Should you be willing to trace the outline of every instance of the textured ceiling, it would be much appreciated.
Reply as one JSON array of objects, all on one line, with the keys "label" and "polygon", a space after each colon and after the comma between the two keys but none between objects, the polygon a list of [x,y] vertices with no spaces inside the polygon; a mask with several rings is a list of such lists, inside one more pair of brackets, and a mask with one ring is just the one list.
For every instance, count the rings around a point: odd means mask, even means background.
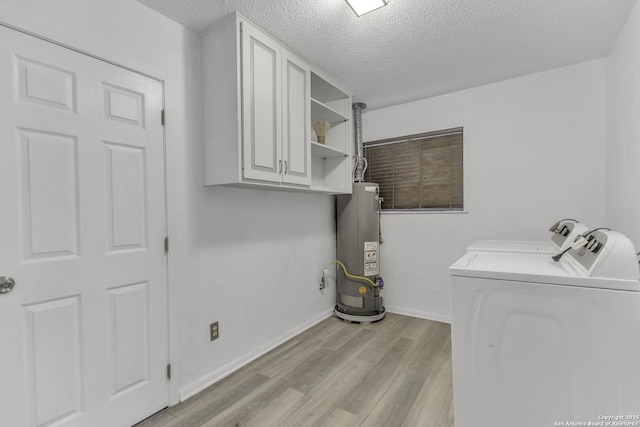
[{"label": "textured ceiling", "polygon": [[343,0],[137,0],[153,9],[197,32],[204,32],[213,22],[236,10],[354,92],[354,101],[364,102],[373,109],[437,95],[606,56],[637,0],[390,0],[389,5],[358,18]]}]

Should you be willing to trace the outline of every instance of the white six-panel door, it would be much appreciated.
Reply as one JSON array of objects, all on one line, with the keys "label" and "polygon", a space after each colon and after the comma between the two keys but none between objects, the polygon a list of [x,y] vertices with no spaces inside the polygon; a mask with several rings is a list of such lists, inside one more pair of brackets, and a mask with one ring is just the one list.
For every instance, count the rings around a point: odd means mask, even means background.
[{"label": "white six-panel door", "polygon": [[1,26],[0,30],[0,275],[15,279],[15,289],[0,296],[0,426],[128,426],[168,405],[169,395],[166,367],[168,362],[166,257],[163,244],[166,233],[164,171],[164,137],[160,118],[164,93],[160,82]]}]

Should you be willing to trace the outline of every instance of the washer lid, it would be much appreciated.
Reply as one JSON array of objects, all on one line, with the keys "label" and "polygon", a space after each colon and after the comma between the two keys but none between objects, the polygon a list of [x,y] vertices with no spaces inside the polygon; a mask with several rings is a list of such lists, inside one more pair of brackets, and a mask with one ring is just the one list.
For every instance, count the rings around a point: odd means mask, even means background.
[{"label": "washer lid", "polygon": [[450,275],[457,276],[549,284],[632,291],[640,291],[640,281],[635,280],[612,279],[596,277],[590,277],[585,273],[576,269],[568,262],[564,258],[557,262],[553,261],[550,255],[525,253],[472,252],[468,252],[450,267]]},{"label": "washer lid", "polygon": [[506,240],[480,240],[467,247],[467,251],[474,252],[509,252],[532,253],[545,253],[554,254],[559,251],[558,247],[550,241],[528,241]]}]

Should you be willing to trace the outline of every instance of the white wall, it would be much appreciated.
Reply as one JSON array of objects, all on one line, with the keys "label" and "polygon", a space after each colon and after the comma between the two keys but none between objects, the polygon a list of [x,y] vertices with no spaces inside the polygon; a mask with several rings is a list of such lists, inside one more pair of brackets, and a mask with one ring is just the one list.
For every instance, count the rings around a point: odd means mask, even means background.
[{"label": "white wall", "polygon": [[[13,25],[164,80],[167,117],[166,135],[167,147],[169,232],[171,243],[169,262],[171,321],[171,360],[173,365],[172,402],[195,392],[264,351],[329,314],[334,298],[331,286],[322,293],[317,290],[323,265],[335,257],[335,247],[333,199],[329,196],[279,192],[201,187],[201,119],[199,38],[194,34],[133,0],[1,0],[0,5],[0,21]],[[209,342],[209,322],[220,321],[220,339]]]},{"label": "white wall", "polygon": [[385,304],[390,311],[446,321],[450,320],[450,287],[448,267],[465,252],[466,246],[479,239],[510,239],[543,240],[548,239],[548,227],[558,219],[569,217],[577,218],[590,226],[602,226],[604,218],[606,108],[606,60],[602,59],[388,108],[363,113],[363,140],[368,141],[462,126],[464,133],[465,213],[415,214],[385,214],[382,219],[383,238],[381,272],[385,280]]},{"label": "white wall", "polygon": [[607,220],[611,227],[627,235],[640,250],[640,43],[640,3],[638,3],[630,15],[608,57],[607,78],[608,99],[607,152]]},{"label": "white wall", "polygon": [[[185,267],[185,280],[177,279],[175,285],[180,303],[179,316],[180,329],[181,369],[189,371],[181,394],[188,396],[260,354],[329,315],[335,299],[333,284],[322,293],[318,290],[322,268],[335,257],[335,227],[333,199],[329,196],[256,190],[241,190],[221,188],[198,188],[199,174],[190,173],[185,186],[192,189],[186,194],[188,210],[182,216],[187,222],[181,225],[180,235],[184,234],[180,244],[188,245],[180,254]],[[221,338],[211,344],[208,338],[208,324],[214,320],[220,321]],[[199,151],[190,150],[191,163],[199,159]]]}]

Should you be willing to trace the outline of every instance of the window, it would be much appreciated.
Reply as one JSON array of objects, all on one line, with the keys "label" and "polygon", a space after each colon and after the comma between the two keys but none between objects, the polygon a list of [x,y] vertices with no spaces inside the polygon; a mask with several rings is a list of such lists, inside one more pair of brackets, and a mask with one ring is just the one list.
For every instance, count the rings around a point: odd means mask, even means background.
[{"label": "window", "polygon": [[368,142],[364,144],[365,154],[368,164],[365,179],[369,182],[379,183],[383,200],[382,209],[389,211],[420,210],[446,210],[459,211],[463,209],[463,128],[456,128],[439,131]]}]

